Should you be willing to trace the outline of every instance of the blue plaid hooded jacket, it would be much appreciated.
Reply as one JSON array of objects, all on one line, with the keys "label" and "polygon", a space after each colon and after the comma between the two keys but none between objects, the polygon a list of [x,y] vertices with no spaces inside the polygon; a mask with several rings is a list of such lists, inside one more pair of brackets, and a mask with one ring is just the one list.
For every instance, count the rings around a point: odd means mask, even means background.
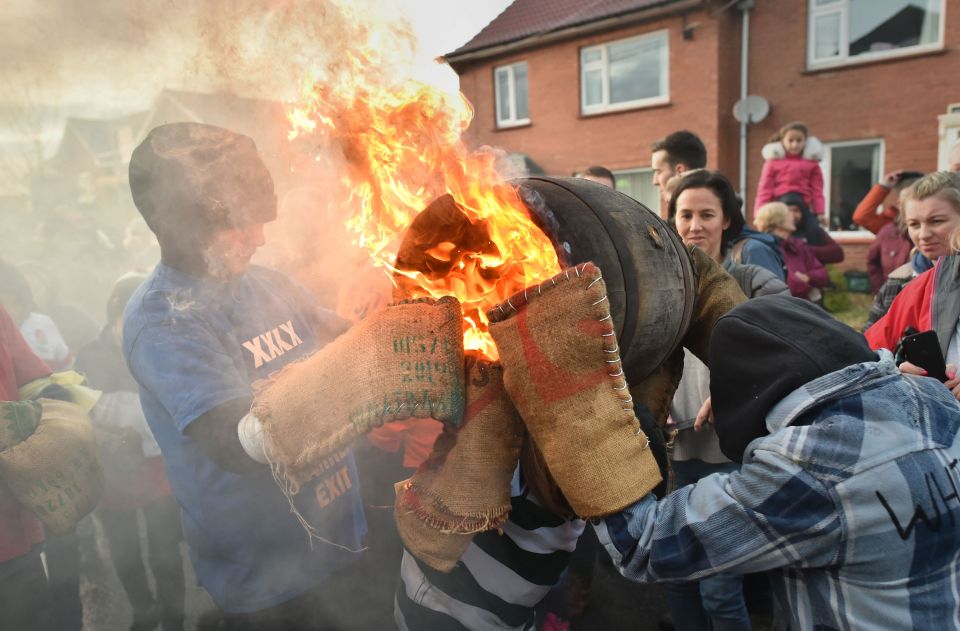
[{"label": "blue plaid hooded jacket", "polygon": [[600,539],[625,577],[640,581],[690,580],[715,574],[769,571],[782,621],[791,629],[889,630],[894,629],[959,629],[960,621],[960,405],[941,384],[932,379],[900,375],[889,352],[881,350],[880,361],[857,364],[813,380],[781,400],[765,417],[769,434],[749,443],[740,472],[713,475],[657,501],[648,496],[628,509],[594,524]]}]

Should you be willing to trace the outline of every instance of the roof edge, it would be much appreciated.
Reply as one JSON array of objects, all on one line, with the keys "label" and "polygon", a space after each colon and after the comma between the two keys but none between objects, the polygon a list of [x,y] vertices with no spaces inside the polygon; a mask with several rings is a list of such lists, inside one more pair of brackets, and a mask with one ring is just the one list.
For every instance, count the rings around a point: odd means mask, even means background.
[{"label": "roof edge", "polygon": [[606,17],[596,20],[561,28],[557,30],[534,34],[510,41],[468,51],[460,54],[450,53],[437,57],[437,60],[446,63],[455,69],[455,64],[495,57],[507,53],[539,46],[559,40],[603,30],[612,25],[623,26],[631,25],[659,17],[667,16],[695,9],[701,9],[706,7],[708,0],[680,0],[676,2],[665,0],[665,4],[640,9],[633,12]]}]

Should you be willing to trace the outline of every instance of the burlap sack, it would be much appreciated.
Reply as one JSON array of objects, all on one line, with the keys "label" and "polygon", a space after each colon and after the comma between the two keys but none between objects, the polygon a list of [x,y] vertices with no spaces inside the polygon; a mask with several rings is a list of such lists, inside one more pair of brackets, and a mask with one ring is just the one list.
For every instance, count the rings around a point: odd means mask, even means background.
[{"label": "burlap sack", "polygon": [[252,412],[263,424],[267,456],[296,494],[302,484],[319,474],[327,466],[324,461],[359,436],[385,423],[410,418],[431,418],[454,425],[462,424],[464,408],[463,343],[460,305],[453,297],[436,300],[421,299],[389,306],[373,314],[312,356],[284,368],[256,395]]},{"label": "burlap sack", "polygon": [[467,535],[499,527],[508,517],[510,509],[510,483],[517,464],[525,433],[524,427],[503,386],[502,368],[471,356],[468,360],[466,388],[467,405],[464,423],[459,429],[447,426],[437,439],[430,456],[410,479],[398,485],[395,511],[399,532],[406,546],[414,555],[440,571],[450,571],[471,540]]},{"label": "burlap sack", "polygon": [[633,413],[632,401],[624,378],[605,287],[598,268],[590,262],[568,270],[537,287],[529,288],[489,312],[490,330],[500,354],[505,386],[529,431],[537,443],[552,474],[573,510],[583,518],[596,518],[616,512],[645,496],[662,480],[647,439]]},{"label": "burlap sack", "polygon": [[78,406],[67,402],[41,399],[42,416],[35,430],[27,439],[0,452],[0,477],[17,500],[36,514],[49,534],[63,534],[71,531],[80,519],[95,508],[103,489],[103,473],[97,457],[97,447],[89,420]]},{"label": "burlap sack", "polygon": [[32,435],[40,421],[42,408],[38,401],[12,401],[10,402],[0,402],[0,452],[22,442]]}]

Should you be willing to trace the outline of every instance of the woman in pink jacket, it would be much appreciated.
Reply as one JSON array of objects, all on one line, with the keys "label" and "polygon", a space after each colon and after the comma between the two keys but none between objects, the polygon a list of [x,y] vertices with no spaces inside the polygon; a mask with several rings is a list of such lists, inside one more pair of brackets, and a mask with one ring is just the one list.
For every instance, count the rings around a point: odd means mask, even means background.
[{"label": "woman in pink jacket", "polygon": [[764,146],[762,154],[765,159],[758,186],[755,204],[756,208],[778,199],[784,194],[795,191],[800,193],[807,205],[820,220],[824,216],[823,178],[819,163],[822,152],[822,145],[817,138],[809,136],[807,128],[803,123],[793,122],[781,128],[775,140]]}]

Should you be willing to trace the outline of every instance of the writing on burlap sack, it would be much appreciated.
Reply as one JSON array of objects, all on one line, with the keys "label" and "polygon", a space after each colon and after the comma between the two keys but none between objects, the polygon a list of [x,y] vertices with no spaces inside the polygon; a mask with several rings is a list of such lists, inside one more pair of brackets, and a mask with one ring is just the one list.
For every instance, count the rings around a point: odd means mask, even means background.
[{"label": "writing on burlap sack", "polygon": [[460,364],[460,354],[447,337],[414,335],[403,335],[392,339],[392,353],[396,360],[395,369],[400,387],[383,393],[381,397],[373,398],[352,409],[349,415],[350,422],[357,431],[366,432],[389,421],[404,417],[431,418],[452,422],[459,426],[459,418],[451,415],[454,411],[464,408],[460,389],[449,387],[451,380],[459,377],[463,370]]}]

